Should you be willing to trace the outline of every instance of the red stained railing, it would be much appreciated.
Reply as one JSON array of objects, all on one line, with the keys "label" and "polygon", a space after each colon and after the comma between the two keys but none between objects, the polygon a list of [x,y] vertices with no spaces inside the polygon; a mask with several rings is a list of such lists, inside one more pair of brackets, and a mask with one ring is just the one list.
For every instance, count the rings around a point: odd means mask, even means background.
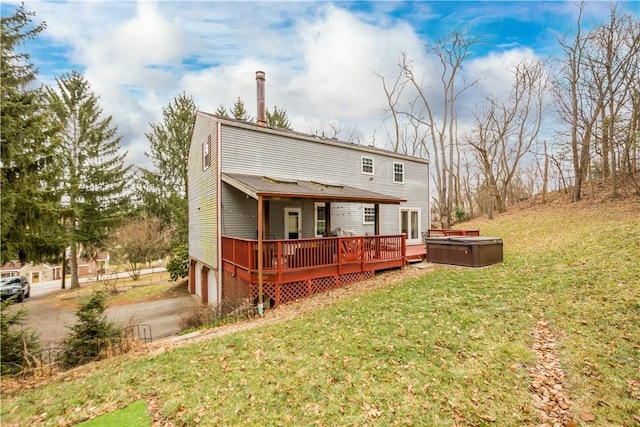
[{"label": "red stained railing", "polygon": [[480,236],[480,230],[465,230],[443,229],[430,229],[425,233],[423,233],[423,237],[436,237],[457,236]]},{"label": "red stained railing", "polygon": [[[404,265],[406,252],[406,235],[390,235],[322,238],[289,240],[263,240],[263,270],[268,276],[265,280],[277,283],[303,279],[307,277],[319,277],[361,271],[372,271]],[[239,275],[249,281],[255,283],[258,267],[258,241],[228,237],[222,237],[222,249],[223,267],[226,271]]]}]

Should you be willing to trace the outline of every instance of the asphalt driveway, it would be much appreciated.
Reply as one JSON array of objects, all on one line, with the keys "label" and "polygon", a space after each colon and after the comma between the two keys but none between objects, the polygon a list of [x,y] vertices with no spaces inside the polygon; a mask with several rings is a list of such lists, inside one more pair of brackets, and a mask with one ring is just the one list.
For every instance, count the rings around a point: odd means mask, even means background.
[{"label": "asphalt driveway", "polygon": [[[153,341],[172,336],[180,331],[181,314],[198,305],[198,300],[192,296],[181,296],[174,298],[117,306],[106,309],[107,319],[122,327],[137,324],[150,324]],[[39,334],[41,343],[43,348],[56,347],[69,333],[68,328],[76,322],[75,310],[57,307],[49,303],[42,297],[35,296],[26,300],[25,304],[27,311],[25,326],[30,327]]]}]

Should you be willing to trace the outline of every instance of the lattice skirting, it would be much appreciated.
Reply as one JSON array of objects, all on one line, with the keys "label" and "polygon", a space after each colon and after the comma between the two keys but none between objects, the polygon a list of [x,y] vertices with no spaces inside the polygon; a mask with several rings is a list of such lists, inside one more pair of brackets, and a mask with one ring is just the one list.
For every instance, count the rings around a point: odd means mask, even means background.
[{"label": "lattice skirting", "polygon": [[[267,283],[263,285],[263,300],[266,308],[308,297],[335,288],[370,279],[376,275],[373,271],[356,273],[312,279],[296,282],[280,284],[273,284]],[[258,302],[258,285],[247,282],[227,272],[223,272],[222,289],[222,299],[225,307],[235,307],[250,302],[254,304]]]}]

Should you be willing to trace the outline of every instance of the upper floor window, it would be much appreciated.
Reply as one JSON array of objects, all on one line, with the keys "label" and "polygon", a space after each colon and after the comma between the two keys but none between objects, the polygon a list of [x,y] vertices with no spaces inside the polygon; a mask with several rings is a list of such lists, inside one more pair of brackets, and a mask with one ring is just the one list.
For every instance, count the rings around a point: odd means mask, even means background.
[{"label": "upper floor window", "polygon": [[364,157],[364,156],[360,159],[362,159],[361,168],[361,172],[364,174],[374,175],[374,159],[369,157]]},{"label": "upper floor window", "polygon": [[209,135],[207,139],[203,144],[202,146],[203,158],[203,170],[205,170],[209,168],[211,164],[211,136]]},{"label": "upper floor window", "polygon": [[365,206],[363,209],[363,224],[371,224],[375,223],[375,208],[373,207],[369,207]]},{"label": "upper floor window", "polygon": [[394,162],[393,165],[394,170],[393,181],[395,183],[404,183],[404,164],[402,163]]}]

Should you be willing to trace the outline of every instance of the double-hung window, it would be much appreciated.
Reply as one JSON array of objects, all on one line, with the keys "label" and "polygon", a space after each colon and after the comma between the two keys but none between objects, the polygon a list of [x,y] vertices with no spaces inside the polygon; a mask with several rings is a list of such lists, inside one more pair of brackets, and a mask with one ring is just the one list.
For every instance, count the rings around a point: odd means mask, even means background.
[{"label": "double-hung window", "polygon": [[393,182],[396,183],[404,183],[404,163],[394,162],[393,165]]},{"label": "double-hung window", "polygon": [[364,206],[363,211],[363,224],[374,224],[375,222],[375,208],[370,206]]},{"label": "double-hung window", "polygon": [[374,159],[370,157],[368,157],[362,156],[361,161],[361,173],[364,174],[370,175],[374,175]]}]

